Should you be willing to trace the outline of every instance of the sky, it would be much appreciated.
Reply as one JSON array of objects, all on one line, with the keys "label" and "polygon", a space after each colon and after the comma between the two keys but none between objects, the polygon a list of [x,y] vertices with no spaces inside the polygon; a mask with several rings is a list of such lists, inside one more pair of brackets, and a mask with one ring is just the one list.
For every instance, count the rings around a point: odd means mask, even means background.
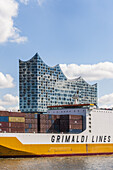
[{"label": "sky", "polygon": [[81,76],[90,84],[98,83],[98,102],[100,107],[105,107],[109,108],[113,107],[113,0],[4,0],[0,0],[0,110],[18,110],[19,94],[19,59],[25,61],[29,59],[34,56],[37,52],[45,63],[50,66],[55,66],[56,64],[60,64],[62,70],[68,78],[75,78]]}]

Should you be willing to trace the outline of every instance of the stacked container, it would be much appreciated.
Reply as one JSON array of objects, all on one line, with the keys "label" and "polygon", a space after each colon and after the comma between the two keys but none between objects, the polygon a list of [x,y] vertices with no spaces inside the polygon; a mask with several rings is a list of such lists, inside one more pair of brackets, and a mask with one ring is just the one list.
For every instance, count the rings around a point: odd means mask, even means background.
[{"label": "stacked container", "polygon": [[0,111],[0,133],[8,132],[11,133],[50,133],[78,133],[82,132],[83,128],[83,116],[81,115],[54,115],[44,114],[30,113],[12,112],[4,111]]},{"label": "stacked container", "polygon": [[4,132],[15,133],[24,133],[25,131],[25,113],[16,112],[0,111],[0,133],[6,133]]},{"label": "stacked container", "polygon": [[38,124],[37,117],[37,113],[25,113],[25,133],[37,133],[38,131]]},{"label": "stacked container", "polygon": [[72,133],[78,133],[82,132],[83,128],[83,116],[81,115],[69,115],[69,132]]},{"label": "stacked container", "polygon": [[42,114],[41,113],[39,120],[40,118],[40,133],[59,133],[60,131],[60,116],[58,115],[52,115],[44,114],[46,115]]},{"label": "stacked container", "polygon": [[41,114],[39,118],[38,116],[39,127],[39,131],[37,132],[44,133],[78,133],[82,132],[82,116],[80,115],[55,115]]}]

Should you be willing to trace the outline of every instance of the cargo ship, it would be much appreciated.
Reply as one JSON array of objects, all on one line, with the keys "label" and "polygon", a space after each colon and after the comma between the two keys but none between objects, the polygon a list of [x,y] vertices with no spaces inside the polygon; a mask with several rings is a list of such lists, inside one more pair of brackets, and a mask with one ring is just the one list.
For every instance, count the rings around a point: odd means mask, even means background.
[{"label": "cargo ship", "polygon": [[[75,104],[73,105],[49,106],[48,107],[47,114],[43,115],[34,114],[35,116],[32,120],[37,119],[37,131],[34,130],[34,133],[27,131],[27,125],[25,129],[26,132],[20,133],[20,131],[15,130],[15,133],[12,132],[12,128],[14,132],[14,127],[9,127],[11,131],[5,131],[1,127],[0,140],[0,157],[34,157],[63,156],[90,155],[109,154],[113,154],[113,110],[99,109],[95,105],[91,104]],[[28,121],[25,117],[23,118],[20,112],[21,118],[16,119],[17,123],[23,123],[24,118]],[[13,113],[11,118],[9,118],[9,122],[13,126],[15,119]],[[3,116],[1,119],[7,121]],[[32,114],[31,118],[34,115]],[[9,117],[11,117],[11,113],[10,115]]]}]

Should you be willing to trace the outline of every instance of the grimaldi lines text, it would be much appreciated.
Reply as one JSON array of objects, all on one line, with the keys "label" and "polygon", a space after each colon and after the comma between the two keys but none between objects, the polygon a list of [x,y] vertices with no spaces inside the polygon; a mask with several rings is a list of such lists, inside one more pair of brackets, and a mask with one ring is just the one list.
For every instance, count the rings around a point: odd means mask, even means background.
[{"label": "grimaldi lines text", "polygon": [[[80,136],[76,135],[77,136],[73,135],[72,136],[70,135],[64,135],[66,136],[62,135],[63,136],[57,135],[58,136],[52,135],[51,140],[52,143],[65,143],[63,142],[67,143],[67,142],[71,143],[69,142],[74,143],[86,143],[90,140],[88,140],[89,136],[88,135],[84,136],[85,135]],[[91,142],[94,143],[99,143],[100,142],[105,143],[109,142],[107,143],[111,142],[111,136],[91,136]]]}]

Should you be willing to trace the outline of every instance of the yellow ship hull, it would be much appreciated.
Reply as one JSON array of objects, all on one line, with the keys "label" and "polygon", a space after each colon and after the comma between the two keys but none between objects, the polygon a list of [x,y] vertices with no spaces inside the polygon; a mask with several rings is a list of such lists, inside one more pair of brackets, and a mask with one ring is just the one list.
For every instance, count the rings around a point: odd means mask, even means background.
[{"label": "yellow ship hull", "polygon": [[113,154],[113,144],[109,143],[93,144],[24,144],[20,142],[17,138],[18,137],[0,137],[0,157],[29,157],[38,156],[36,157],[43,156],[62,156],[85,155],[89,155],[106,154]]}]

